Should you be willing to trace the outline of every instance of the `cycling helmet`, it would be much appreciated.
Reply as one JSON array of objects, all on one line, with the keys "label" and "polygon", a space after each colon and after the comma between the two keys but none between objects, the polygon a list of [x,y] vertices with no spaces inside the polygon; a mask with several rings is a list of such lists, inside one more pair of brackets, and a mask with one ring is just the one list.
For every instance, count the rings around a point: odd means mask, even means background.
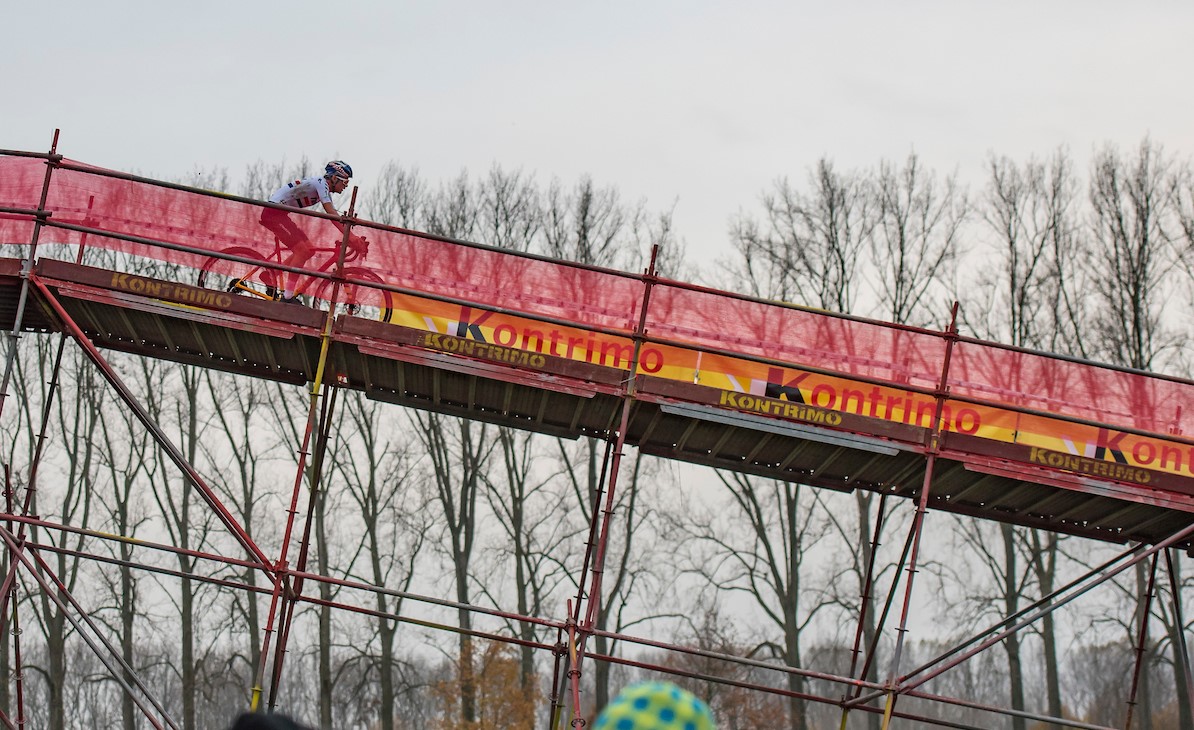
[{"label": "cycling helmet", "polygon": [[325,177],[332,177],[342,179],[346,181],[351,178],[353,174],[351,166],[341,160],[335,160],[328,163],[325,168]]}]

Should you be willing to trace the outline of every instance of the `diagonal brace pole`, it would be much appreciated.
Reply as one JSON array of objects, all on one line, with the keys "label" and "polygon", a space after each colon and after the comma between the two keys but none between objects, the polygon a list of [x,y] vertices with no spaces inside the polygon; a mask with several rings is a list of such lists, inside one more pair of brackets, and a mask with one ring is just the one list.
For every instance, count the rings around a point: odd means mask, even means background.
[{"label": "diagonal brace pole", "polygon": [[270,578],[273,574],[267,557],[224,505],[219,498],[163,430],[152,418],[94,344],[64,308],[56,295],[34,274],[30,274],[30,281],[53,310],[71,335],[101,372],[123,401],[128,406],[174,463],[178,466],[197,488],[205,500],[232,535]]}]

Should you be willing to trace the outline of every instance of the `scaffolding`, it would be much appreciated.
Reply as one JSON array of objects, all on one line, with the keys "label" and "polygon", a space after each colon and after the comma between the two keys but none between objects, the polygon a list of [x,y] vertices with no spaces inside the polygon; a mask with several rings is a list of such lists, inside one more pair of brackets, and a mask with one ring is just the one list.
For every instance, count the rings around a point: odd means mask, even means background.
[{"label": "scaffolding", "polygon": [[[586,726],[581,678],[593,661],[622,665],[838,707],[843,730],[852,712],[881,716],[884,730],[900,721],[955,728],[955,724],[899,709],[900,697],[916,698],[1079,729],[1100,726],[923,692],[924,684],[1127,570],[1145,564],[1149,578],[1123,727],[1130,729],[1154,583],[1165,563],[1176,600],[1172,551],[1194,547],[1194,471],[1165,453],[1194,453],[1189,430],[1194,382],[980,341],[958,333],[956,303],[947,329],[939,332],[787,305],[661,278],[653,257],[641,275],[581,265],[381,225],[357,217],[355,189],[340,236],[323,266],[289,267],[254,223],[265,203],[84,165],[61,156],[56,135],[48,153],[0,150],[0,242],[26,246],[22,258],[0,260],[0,299],[10,340],[0,392],[0,414],[7,402],[19,338],[31,331],[60,337],[49,390],[53,399],[66,342],[77,346],[195,489],[245,554],[227,555],[138,540],[135,548],[258,572],[265,586],[194,574],[186,577],[269,596],[249,708],[276,709],[296,608],[303,602],[534,649],[552,658],[553,678],[544,727]],[[347,387],[397,404],[541,432],[596,438],[607,444],[575,595],[555,618],[528,616],[308,571],[314,501],[320,489],[338,393]],[[848,674],[836,675],[606,631],[599,618],[621,461],[628,445],[660,457],[836,490],[866,489],[881,495]],[[307,412],[278,555],[263,550],[104,357],[105,348],[309,386]],[[1128,545],[1118,556],[911,670],[902,665],[926,519],[932,509]],[[18,628],[17,571],[25,571],[59,606],[155,728],[179,727],[53,572],[43,553],[64,548],[30,542],[30,529],[53,529],[103,542],[126,538],[40,518],[31,508],[48,421],[48,402],[21,505],[8,473],[1,535],[11,558],[0,597],[0,611]],[[318,596],[320,583],[499,618],[556,632],[555,643],[441,624]],[[816,695],[595,652],[593,638],[826,682],[837,691]],[[863,646],[863,616],[878,593],[875,557],[889,501],[908,499],[916,510],[871,643]],[[219,278],[221,290],[84,267],[81,258],[87,245],[190,266]],[[275,302],[277,277],[302,274],[324,308],[298,309]],[[13,630],[17,706],[0,711],[6,727],[23,726],[20,631]],[[37,256],[46,233],[79,247],[74,263]],[[877,660],[879,636],[894,630],[894,651],[883,682],[866,681]],[[91,553],[84,557],[181,578],[183,572]],[[367,266],[352,259],[356,231],[370,235],[374,254]],[[330,216],[291,210],[314,240]],[[265,274],[255,296],[225,296],[246,284],[245,267]],[[1069,438],[1093,445],[1087,454],[1049,447]],[[456,325],[455,333],[419,325],[436,316]],[[153,210],[174,210],[166,224]],[[1194,698],[1189,669],[1184,690]]]}]

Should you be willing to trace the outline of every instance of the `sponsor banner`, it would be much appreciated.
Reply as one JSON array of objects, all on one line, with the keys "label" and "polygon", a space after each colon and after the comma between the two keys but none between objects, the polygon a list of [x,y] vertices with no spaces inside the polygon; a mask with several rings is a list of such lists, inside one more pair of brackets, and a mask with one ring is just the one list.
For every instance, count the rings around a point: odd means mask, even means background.
[{"label": "sponsor banner", "polygon": [[[935,396],[898,386],[864,383],[845,376],[835,376],[644,341],[635,373],[678,382],[675,388],[652,388],[657,393],[797,422],[813,423],[923,444],[937,416],[939,404]],[[1173,484],[1172,476],[1194,477],[1194,447],[1159,437],[1139,435],[1000,408],[947,399],[940,402],[940,430],[964,438],[953,443],[989,444],[996,449],[978,448],[974,451],[1023,461],[1041,467],[1141,485],[1158,486],[1157,473],[1173,475],[1161,482]],[[448,336],[437,347],[435,338],[426,339],[425,347],[468,354],[458,339],[484,346],[529,353],[525,356],[502,355],[508,362],[534,368],[533,353],[620,369],[630,369],[635,345],[629,332],[623,337],[404,295],[396,295],[391,323]],[[917,384],[928,390],[936,384]],[[1192,491],[1184,484],[1177,491]]]},{"label": "sponsor banner", "polygon": [[157,280],[113,271],[108,288],[146,296],[153,298],[188,304],[206,308],[229,309],[232,305],[235,296],[229,293],[172,282]]}]

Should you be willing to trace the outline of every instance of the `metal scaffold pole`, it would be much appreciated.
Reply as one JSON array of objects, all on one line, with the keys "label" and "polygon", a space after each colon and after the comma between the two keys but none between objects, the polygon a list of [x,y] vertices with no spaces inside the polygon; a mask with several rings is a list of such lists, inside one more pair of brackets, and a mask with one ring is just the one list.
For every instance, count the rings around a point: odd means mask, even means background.
[{"label": "metal scaffold pole", "polygon": [[[606,551],[613,514],[618,474],[635,394],[635,383],[640,355],[646,333],[646,324],[651,292],[656,276],[657,245],[652,250],[649,266],[643,277],[644,287],[641,312],[633,335],[634,347],[622,399],[621,417],[612,448],[605,501],[601,511],[600,534],[595,543],[591,570],[592,576],[584,618],[576,627],[577,638],[570,641],[574,652],[569,673],[573,697],[573,727],[584,727],[586,723],[579,699],[583,660],[587,639],[601,620],[602,602],[601,586]],[[598,494],[593,506],[594,514],[592,529],[597,527],[596,514],[602,497]],[[577,602],[578,608],[584,597],[584,585],[582,581],[578,590]],[[591,528],[590,543],[594,542]]]},{"label": "metal scaffold pole", "polygon": [[[308,480],[310,493],[296,566],[297,571],[305,571],[312,523],[318,495],[320,476],[326,451],[327,432],[334,407],[336,388],[330,388],[331,396],[324,395],[323,383],[328,361],[337,305],[344,281],[344,262],[350,238],[358,189],[354,187],[347,215],[341,218],[342,235],[331,296],[321,332],[319,355],[309,397],[307,418],[298,454],[298,460],[279,557],[275,565],[277,570],[255,682],[251,690],[250,710],[259,711],[266,666],[270,659],[270,645],[274,631],[278,634],[274,649],[268,706],[271,712],[276,706],[294,607],[301,594],[302,578],[297,576],[292,584],[287,558],[303,483]],[[307,475],[307,464],[313,435],[317,430],[318,436],[311,475]]]},{"label": "metal scaffold pole", "polygon": [[37,210],[36,210],[27,259],[22,262],[21,275],[22,280],[14,322],[10,335],[4,374],[0,382],[0,415],[2,415],[10,384],[29,291],[29,279],[35,259],[40,234],[46,219],[50,214],[46,208],[52,174],[57,164],[63,157],[57,153],[59,130],[55,129],[50,149],[46,156],[46,169]]},{"label": "metal scaffold pole", "polygon": [[[860,598],[860,608],[856,631],[851,653],[851,664],[848,676],[864,679],[871,665],[871,655],[874,650],[874,641],[867,648],[866,660],[858,675],[855,674],[861,650],[860,645],[863,638],[865,621],[872,598],[874,571],[881,533],[884,523],[887,494],[881,494],[879,502],[875,526],[870,544],[869,556]],[[846,730],[850,707],[843,703],[840,730]],[[855,691],[860,691],[862,687],[857,687]],[[880,631],[876,630],[876,639]]]},{"label": "metal scaffold pole", "polygon": [[[1147,585],[1143,599],[1143,603],[1138,603],[1139,623],[1139,628],[1134,649],[1135,659],[1127,705],[1125,724],[1125,730],[1131,730],[1136,705],[1141,673],[1144,669],[1145,657],[1148,653],[1148,625],[1155,589],[1155,582],[1159,559],[1159,552],[1153,552]],[[1149,708],[1145,707],[1144,712],[1149,712]]]},{"label": "metal scaffold pole", "polygon": [[948,376],[953,349],[957,338],[957,323],[958,303],[954,302],[950,322],[946,335],[946,346],[941,374],[936,397],[936,405],[928,447],[925,474],[911,531],[912,539],[904,601],[897,633],[896,642],[890,667],[887,694],[881,730],[889,730],[897,696],[899,667],[911,605],[921,537],[933,480],[935,464],[940,447],[942,411],[948,392]]}]

